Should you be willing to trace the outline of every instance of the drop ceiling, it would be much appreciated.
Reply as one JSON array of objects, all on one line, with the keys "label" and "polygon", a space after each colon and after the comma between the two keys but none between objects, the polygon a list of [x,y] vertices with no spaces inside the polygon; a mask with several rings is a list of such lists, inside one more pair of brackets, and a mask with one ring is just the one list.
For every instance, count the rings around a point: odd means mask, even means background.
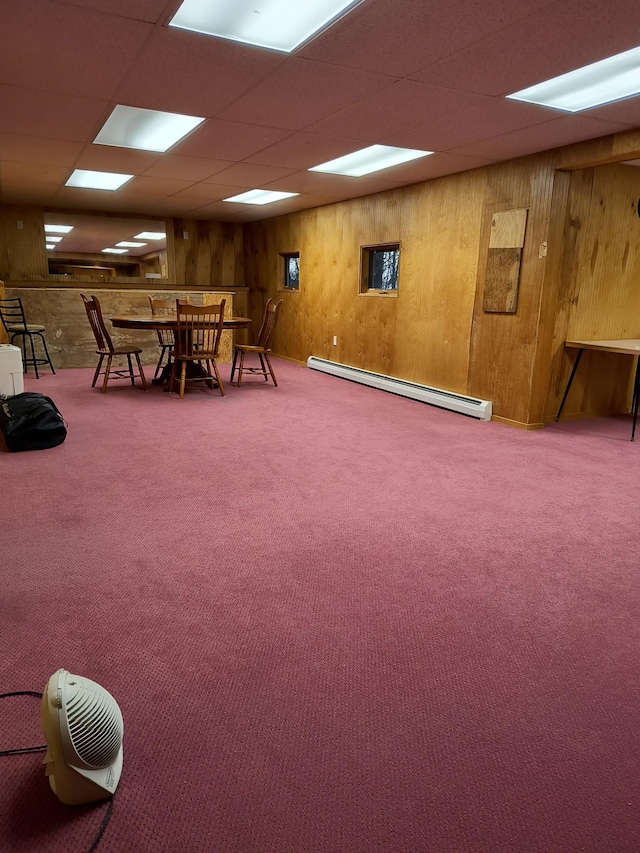
[{"label": "drop ceiling", "polygon": [[[510,93],[640,44],[640,4],[614,0],[365,0],[336,24],[290,55],[167,27],[180,0],[3,0],[0,66],[0,203],[162,217],[251,221],[389,189],[640,126],[640,96],[575,115],[504,99]],[[164,154],[92,144],[116,104],[206,117],[206,121]],[[359,178],[308,172],[309,168],[375,143],[434,151],[434,155]],[[132,173],[136,176],[115,193],[66,187],[64,182],[75,169]],[[224,198],[255,188],[300,193],[294,197],[261,207],[223,202]]]}]

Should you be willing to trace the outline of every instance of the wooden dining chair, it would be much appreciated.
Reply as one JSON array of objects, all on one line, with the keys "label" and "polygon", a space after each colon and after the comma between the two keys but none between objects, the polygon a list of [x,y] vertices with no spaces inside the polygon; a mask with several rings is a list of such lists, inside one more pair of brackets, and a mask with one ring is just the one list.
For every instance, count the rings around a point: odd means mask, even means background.
[{"label": "wooden dining chair", "polygon": [[214,388],[216,382],[222,396],[226,394],[216,362],[219,357],[219,348],[224,319],[225,298],[218,305],[196,306],[176,300],[176,315],[177,321],[173,365],[169,386],[170,391],[174,390],[174,384],[179,382],[180,400],[184,397],[186,382],[205,381],[210,388]]},{"label": "wooden dining chair", "polygon": [[[163,363],[166,355],[166,364],[170,366],[174,344],[174,335],[173,330],[169,329],[159,330],[158,328],[157,333],[160,350],[160,355],[156,367],[154,375],[154,379],[156,379],[164,366]],[[157,316],[175,316],[176,310],[175,300],[155,299],[150,296],[148,296],[152,315]]]},{"label": "wooden dining chair", "polygon": [[[277,382],[269,357],[272,336],[275,329],[283,300],[276,302],[270,298],[266,303],[261,328],[255,345],[235,344],[233,350],[233,359],[230,379],[233,383],[234,373],[238,368],[238,375],[237,386],[241,384],[243,373],[262,374],[267,382],[270,375],[275,387]],[[244,362],[246,354],[255,354],[259,357],[260,366],[245,367]]]},{"label": "wooden dining chair", "polygon": [[[131,356],[135,355],[143,389],[149,391],[140,358],[141,348],[129,347],[115,348],[104,321],[98,297],[88,297],[81,293],[89,322],[95,338],[97,346],[96,352],[99,356],[99,361],[93,378],[92,387],[94,387],[101,372],[102,365],[105,358],[107,359],[103,373],[104,379],[102,384],[101,393],[106,393],[109,378],[130,378],[131,385],[135,385],[135,380]],[[112,368],[112,361],[115,356],[127,356],[128,368]]]}]

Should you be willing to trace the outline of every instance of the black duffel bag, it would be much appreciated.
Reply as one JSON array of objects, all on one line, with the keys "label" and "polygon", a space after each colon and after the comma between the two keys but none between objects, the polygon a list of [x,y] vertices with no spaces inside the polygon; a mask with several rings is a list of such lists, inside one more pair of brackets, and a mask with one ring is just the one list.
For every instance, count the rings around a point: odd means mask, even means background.
[{"label": "black duffel bag", "polygon": [[0,399],[0,429],[4,437],[8,450],[14,452],[52,448],[64,442],[67,432],[63,417],[52,400],[43,394],[32,392],[24,392],[14,396]]}]

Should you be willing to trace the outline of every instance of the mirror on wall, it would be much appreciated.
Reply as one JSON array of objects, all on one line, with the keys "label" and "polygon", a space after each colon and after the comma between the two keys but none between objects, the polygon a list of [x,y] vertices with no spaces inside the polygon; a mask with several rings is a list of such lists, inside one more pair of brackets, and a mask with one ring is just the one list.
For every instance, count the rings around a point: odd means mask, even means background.
[{"label": "mirror on wall", "polygon": [[44,213],[44,225],[49,275],[106,280],[117,277],[131,277],[145,279],[168,279],[166,223],[161,220],[99,216],[69,213]]}]

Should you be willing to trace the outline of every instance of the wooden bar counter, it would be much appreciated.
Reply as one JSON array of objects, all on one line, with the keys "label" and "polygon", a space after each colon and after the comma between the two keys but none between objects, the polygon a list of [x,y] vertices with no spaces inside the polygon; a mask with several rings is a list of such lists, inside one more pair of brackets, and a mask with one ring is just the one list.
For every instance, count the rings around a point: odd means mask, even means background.
[{"label": "wooden bar counter", "polygon": [[[188,299],[193,305],[216,304],[226,298],[226,313],[232,315],[234,311],[233,292],[216,290],[198,291],[189,290],[119,289],[92,288],[91,284],[78,288],[16,288],[6,287],[7,297],[18,296],[22,298],[29,323],[45,325],[47,342],[55,368],[95,367],[95,340],[91,331],[80,293],[96,295],[99,300],[105,320],[111,332],[110,317],[116,315],[150,315],[148,296],[160,299]],[[155,365],[158,358],[158,339],[155,331],[134,329],[113,329],[112,337],[116,346],[134,345],[142,348],[142,361],[144,365]],[[221,362],[231,362],[233,331],[224,331],[221,343]]]}]

